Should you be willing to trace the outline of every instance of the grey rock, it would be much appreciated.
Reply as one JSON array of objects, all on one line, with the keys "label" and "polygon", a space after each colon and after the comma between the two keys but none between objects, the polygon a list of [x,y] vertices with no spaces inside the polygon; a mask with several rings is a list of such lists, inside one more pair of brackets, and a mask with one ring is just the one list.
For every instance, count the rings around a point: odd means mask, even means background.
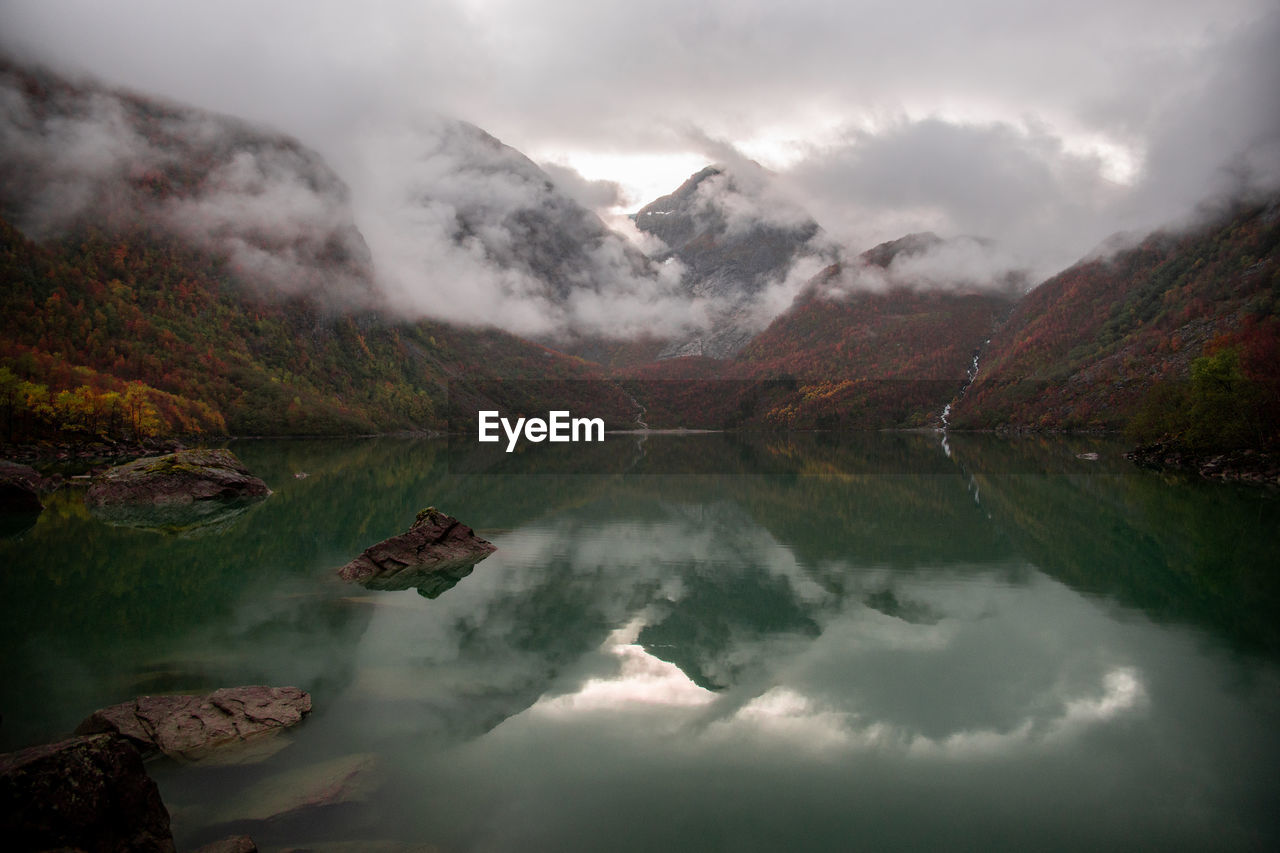
[{"label": "grey rock", "polygon": [[262,480],[252,475],[230,451],[223,449],[194,449],[141,459],[111,469],[95,479],[85,495],[85,503],[91,507],[122,503],[185,504],[214,499],[238,499],[270,496],[271,491]]},{"label": "grey rock", "polygon": [[207,695],[142,696],[132,701],[100,709],[84,720],[76,730],[77,734],[109,732],[121,734],[147,753],[160,752],[175,758],[199,760],[218,750],[248,742],[297,724],[311,709],[311,695],[296,687],[245,686],[221,689]]}]

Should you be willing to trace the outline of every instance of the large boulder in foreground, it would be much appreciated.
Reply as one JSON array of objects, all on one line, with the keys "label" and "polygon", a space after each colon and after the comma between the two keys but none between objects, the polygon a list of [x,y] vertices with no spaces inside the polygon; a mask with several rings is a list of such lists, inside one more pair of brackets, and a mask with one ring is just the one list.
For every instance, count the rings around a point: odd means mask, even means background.
[{"label": "large boulder in foreground", "polygon": [[138,751],[125,739],[111,734],[98,734],[30,748],[0,756],[0,840],[8,850],[40,850],[63,849],[90,851],[152,853],[173,853],[175,848],[170,829],[170,818],[153,780],[147,775]]},{"label": "large boulder in foreground", "polygon": [[296,687],[245,686],[221,689],[206,695],[143,696],[132,701],[100,709],[84,720],[75,732],[82,735],[103,732],[117,733],[127,738],[147,755],[158,751],[174,758],[197,761],[224,747],[244,744],[296,724],[311,710],[311,695]]},{"label": "large boulder in foreground", "polygon": [[39,495],[46,481],[30,466],[5,460],[0,460],[0,512],[15,513],[38,513],[44,508]]},{"label": "large boulder in foreground", "polygon": [[474,530],[448,515],[430,507],[419,512],[411,528],[405,533],[390,538],[367,549],[359,556],[338,570],[343,580],[360,583],[372,589],[404,589],[424,583],[423,576],[442,572],[459,578],[467,573],[462,571],[484,559],[497,549],[491,543],[475,535]]},{"label": "large boulder in foreground", "polygon": [[125,503],[182,504],[215,499],[237,499],[266,497],[272,493],[262,480],[252,475],[234,454],[224,449],[192,449],[138,460],[112,468],[95,479],[85,495],[86,505],[97,506]]}]

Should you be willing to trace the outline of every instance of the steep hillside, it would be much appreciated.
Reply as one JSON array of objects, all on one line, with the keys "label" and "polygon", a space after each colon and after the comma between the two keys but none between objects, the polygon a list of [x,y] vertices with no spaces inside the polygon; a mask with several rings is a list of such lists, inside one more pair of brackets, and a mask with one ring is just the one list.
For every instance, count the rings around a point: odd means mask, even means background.
[{"label": "steep hillside", "polygon": [[[117,438],[180,434],[351,434],[395,429],[446,429],[446,395],[485,401],[495,393],[523,399],[518,382],[500,386],[490,380],[541,380],[533,386],[545,392],[547,380],[586,380],[600,377],[592,366],[497,330],[465,329],[434,321],[404,322],[374,311],[332,313],[316,300],[299,295],[286,298],[257,296],[229,267],[229,262],[175,237],[140,231],[108,236],[94,229],[40,247],[6,224],[0,223],[0,400],[11,439],[102,435]],[[574,381],[557,394],[616,422],[630,422],[635,409],[611,383]]]},{"label": "steep hillside", "polygon": [[[355,224],[346,186],[320,156],[288,137],[226,117],[0,61],[0,213],[0,406],[5,440],[193,434],[353,433],[446,427],[446,391],[477,405],[483,401],[523,404],[553,388],[545,383],[533,391],[491,383],[496,379],[581,380],[600,376],[592,366],[503,332],[405,320],[392,312],[374,280],[371,253]],[[494,172],[535,186],[537,209],[510,211],[496,224],[458,210],[458,233],[484,233],[511,253],[495,260],[546,284],[549,294],[595,283],[592,252],[605,244],[608,259],[645,269],[647,261],[582,208],[555,193],[538,167],[473,127],[454,123],[459,149],[469,152],[471,174],[491,181]],[[589,382],[556,387],[555,394],[621,423],[631,422],[635,408],[609,383]]]},{"label": "steep hillside", "polygon": [[754,376],[795,378],[801,386],[786,406],[771,414],[770,420],[789,427],[836,427],[861,421],[874,412],[891,413],[898,420],[880,425],[935,425],[944,406],[963,386],[974,358],[1011,309],[1015,299],[1011,291],[937,290],[895,286],[884,292],[831,293],[827,285],[841,276],[843,268],[834,265],[813,282],[791,308],[749,344],[739,357]]},{"label": "steep hillside", "polygon": [[831,265],[808,283],[793,305],[728,362],[695,357],[675,359],[619,371],[629,380],[625,385],[647,408],[650,425],[698,427],[756,426],[795,429],[854,429],[936,425],[943,407],[963,388],[975,355],[1010,311],[1016,297],[1017,281],[990,282],[984,290],[971,286],[914,288],[904,281],[891,280],[885,290],[868,290],[868,277],[885,284],[881,273],[900,257],[927,252],[947,242],[931,235],[915,235],[870,249],[854,265]]},{"label": "steep hillside", "polygon": [[1199,406],[1196,418],[1254,424],[1252,437],[1202,434],[1203,444],[1273,443],[1277,422],[1274,416],[1262,417],[1263,400],[1245,401],[1254,392],[1274,398],[1280,338],[1280,199],[1267,204],[1240,204],[1201,226],[1181,233],[1154,233],[1137,246],[1109,257],[1082,262],[1041,284],[1019,303],[1008,323],[993,336],[975,382],[956,406],[952,424],[964,428],[1136,429],[1142,438],[1174,437],[1196,428],[1186,417]]},{"label": "steep hillside", "polygon": [[236,119],[109,88],[91,81],[72,81],[46,70],[19,67],[0,58],[0,96],[6,107],[0,115],[0,215],[39,241],[90,227],[109,233],[143,228],[161,231],[227,258],[229,268],[262,295],[304,295],[337,307],[368,307],[375,302],[369,249],[354,223],[346,186],[316,153],[292,139]]}]

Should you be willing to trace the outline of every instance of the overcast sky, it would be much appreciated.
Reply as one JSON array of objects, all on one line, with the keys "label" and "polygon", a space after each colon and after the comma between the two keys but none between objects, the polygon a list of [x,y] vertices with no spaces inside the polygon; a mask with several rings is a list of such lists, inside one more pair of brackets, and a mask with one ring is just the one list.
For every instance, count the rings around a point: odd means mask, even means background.
[{"label": "overcast sky", "polygon": [[1241,183],[1268,184],[1280,173],[1280,3],[1263,0],[972,0],[849,0],[627,0],[445,0],[174,3],[170,0],[2,0],[0,37],[11,51],[136,89],[251,118],[290,131],[343,167],[358,130],[417,113],[436,111],[471,121],[534,158],[619,184],[589,188],[600,207],[635,210],[709,162],[747,155],[770,167],[835,238],[856,251],[918,229],[995,238],[1045,272],[1067,264],[1117,229],[1145,229],[1185,215],[1196,202]]}]

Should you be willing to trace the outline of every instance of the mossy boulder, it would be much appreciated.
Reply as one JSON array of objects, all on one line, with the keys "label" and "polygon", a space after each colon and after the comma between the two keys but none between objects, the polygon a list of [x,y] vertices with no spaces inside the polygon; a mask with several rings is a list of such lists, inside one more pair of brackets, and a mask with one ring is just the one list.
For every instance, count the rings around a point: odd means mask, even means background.
[{"label": "mossy boulder", "polygon": [[86,493],[84,502],[91,507],[118,504],[187,504],[208,500],[230,500],[267,497],[272,492],[263,481],[251,474],[231,451],[223,449],[194,449],[141,459],[112,468],[95,479]]}]

